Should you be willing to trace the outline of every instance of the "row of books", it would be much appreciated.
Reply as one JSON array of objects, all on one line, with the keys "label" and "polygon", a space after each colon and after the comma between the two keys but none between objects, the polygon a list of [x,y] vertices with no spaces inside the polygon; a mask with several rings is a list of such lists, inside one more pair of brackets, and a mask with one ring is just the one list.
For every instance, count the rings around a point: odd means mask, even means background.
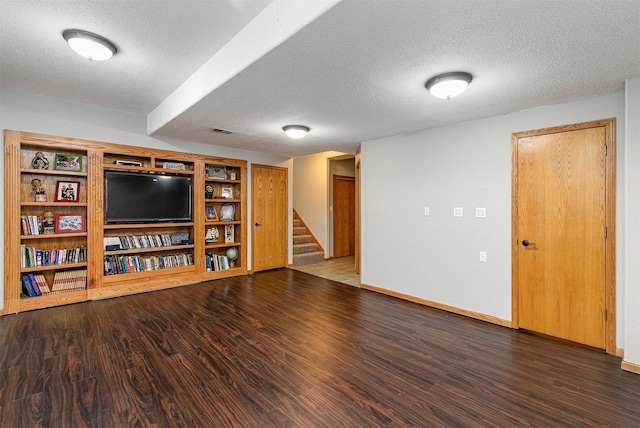
[{"label": "row of books", "polygon": [[87,269],[79,269],[81,270],[60,271],[56,272],[54,276],[53,283],[50,288],[49,284],[43,274],[25,274],[21,276],[22,292],[22,297],[34,297],[38,296],[86,289],[87,277]]},{"label": "row of books", "polygon": [[24,244],[21,244],[21,268],[45,266],[50,265],[59,265],[73,263],[82,263],[87,261],[87,248],[83,246],[69,249],[39,249],[32,247],[28,247]]},{"label": "row of books", "polygon": [[104,257],[104,275],[111,275],[148,271],[189,266],[193,266],[193,258],[191,254],[185,253],[180,253],[171,255],[157,256],[151,256],[143,257],[138,255],[120,256],[113,255]]},{"label": "row of books", "polygon": [[219,255],[211,253],[206,253],[205,258],[206,267],[206,271],[216,271],[230,269],[230,266],[228,257],[223,255]]},{"label": "row of books", "polygon": [[21,215],[21,231],[22,235],[38,235],[42,234],[43,229],[42,228],[42,216],[29,216]]},{"label": "row of books", "polygon": [[171,238],[169,234],[157,234],[155,235],[128,235],[112,237],[104,237],[104,244],[105,248],[112,245],[116,245],[123,249],[148,248],[156,247],[171,246],[172,244]]}]

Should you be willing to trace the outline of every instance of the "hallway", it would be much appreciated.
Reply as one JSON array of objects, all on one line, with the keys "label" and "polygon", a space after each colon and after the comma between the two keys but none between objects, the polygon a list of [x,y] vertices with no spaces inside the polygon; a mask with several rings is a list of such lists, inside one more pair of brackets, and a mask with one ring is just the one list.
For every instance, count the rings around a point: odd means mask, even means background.
[{"label": "hallway", "polygon": [[346,256],[316,263],[305,265],[290,267],[293,269],[323,278],[358,287],[360,286],[360,279],[359,275],[355,273],[355,256]]}]

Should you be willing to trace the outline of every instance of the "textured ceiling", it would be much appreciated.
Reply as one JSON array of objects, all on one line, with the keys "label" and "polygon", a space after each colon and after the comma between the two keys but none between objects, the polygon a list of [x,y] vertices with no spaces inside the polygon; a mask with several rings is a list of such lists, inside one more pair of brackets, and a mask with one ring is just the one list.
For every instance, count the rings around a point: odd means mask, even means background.
[{"label": "textured ceiling", "polygon": [[[333,150],[353,153],[361,141],[622,90],[625,79],[640,76],[640,0],[559,0],[549,1],[477,0],[390,1],[344,0],[283,35],[274,47],[259,43],[288,19],[289,9],[324,2],[317,1],[155,1],[26,1],[0,0],[0,52],[3,87],[154,117],[164,110],[159,126],[151,126],[152,135],[290,156]],[[114,40],[121,52],[106,63],[92,63],[77,56],[65,46],[60,33],[67,28],[83,28]],[[424,89],[424,82],[435,74],[457,70],[469,71],[475,78],[465,93],[449,101],[436,99]],[[281,126],[294,123],[313,128],[305,139],[292,141],[283,134]],[[234,131],[230,136],[211,132],[211,127]],[[264,15],[270,8],[276,12],[271,23]],[[210,85],[193,85],[196,76]],[[262,26],[253,18],[262,12]]]}]

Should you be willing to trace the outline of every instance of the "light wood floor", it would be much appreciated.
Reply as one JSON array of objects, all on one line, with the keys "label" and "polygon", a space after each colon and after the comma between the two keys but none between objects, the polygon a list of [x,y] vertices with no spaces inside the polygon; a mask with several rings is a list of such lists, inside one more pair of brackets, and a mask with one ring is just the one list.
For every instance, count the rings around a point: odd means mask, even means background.
[{"label": "light wood floor", "polygon": [[347,256],[312,264],[291,267],[293,269],[323,278],[358,287],[360,286],[360,276],[355,273],[355,256]]}]

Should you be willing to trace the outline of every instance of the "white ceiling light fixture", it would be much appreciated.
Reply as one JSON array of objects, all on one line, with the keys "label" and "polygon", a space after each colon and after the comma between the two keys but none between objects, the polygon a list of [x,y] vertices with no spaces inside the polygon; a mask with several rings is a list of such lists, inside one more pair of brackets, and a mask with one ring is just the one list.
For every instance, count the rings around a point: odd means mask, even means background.
[{"label": "white ceiling light fixture", "polygon": [[103,61],[108,59],[117,53],[117,49],[113,43],[105,38],[93,33],[81,30],[73,29],[63,31],[62,35],[72,49],[80,55],[92,61]]},{"label": "white ceiling light fixture", "polygon": [[292,139],[299,139],[304,137],[310,131],[309,127],[301,125],[287,125],[282,128],[288,137]]},{"label": "white ceiling light fixture", "polygon": [[472,80],[472,75],[465,72],[449,72],[432,77],[425,83],[425,87],[430,91],[433,96],[449,100],[451,98],[461,94],[467,87]]}]

